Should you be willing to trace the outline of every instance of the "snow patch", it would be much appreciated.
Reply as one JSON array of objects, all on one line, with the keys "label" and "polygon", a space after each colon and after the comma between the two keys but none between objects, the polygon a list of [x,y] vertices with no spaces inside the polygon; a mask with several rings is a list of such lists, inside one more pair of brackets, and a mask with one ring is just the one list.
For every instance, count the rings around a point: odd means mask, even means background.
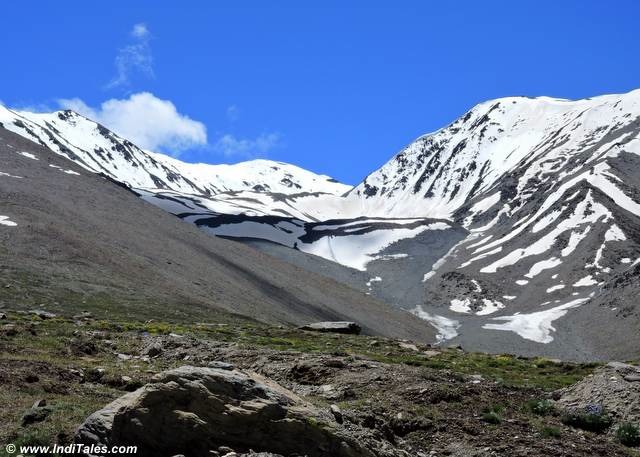
[{"label": "snow patch", "polygon": [[17,223],[14,222],[10,220],[8,216],[4,216],[0,215],[0,225],[2,225],[12,227],[17,226]]},{"label": "snow patch", "polygon": [[526,314],[516,314],[509,316],[501,316],[493,318],[494,321],[505,321],[505,323],[499,324],[486,323],[482,328],[490,330],[512,331],[525,339],[540,343],[547,344],[554,340],[550,333],[556,330],[551,323],[556,320],[566,315],[569,310],[578,306],[588,300],[588,298],[583,298],[574,300],[562,305],[543,311]]},{"label": "snow patch", "polygon": [[408,258],[409,256],[408,254],[404,253],[400,253],[396,254],[387,254],[376,256],[375,255],[374,260],[384,260],[382,261],[389,260],[394,260],[404,258]]},{"label": "snow patch", "polygon": [[552,258],[535,263],[530,269],[528,273],[523,276],[528,278],[532,278],[536,276],[541,272],[547,269],[553,268],[561,264],[562,262],[561,260],[553,256]]},{"label": "snow patch", "polygon": [[437,337],[437,343],[442,343],[447,340],[454,338],[458,335],[458,330],[461,325],[458,321],[443,316],[431,314],[423,310],[422,306],[418,306],[410,312],[420,318],[427,321],[438,331]]},{"label": "snow patch", "polygon": [[546,288],[546,293],[551,293],[557,290],[563,289],[566,286],[563,284],[559,284],[548,288],[547,290]]},{"label": "snow patch", "polygon": [[0,176],[3,176],[18,179],[23,179],[23,177],[22,176],[12,175],[8,173],[2,172],[0,172]]},{"label": "snow patch", "polygon": [[462,313],[471,313],[471,301],[468,297],[461,300],[459,299],[453,299],[450,301],[450,305],[449,309],[452,311]]},{"label": "snow patch", "polygon": [[488,315],[493,313],[503,308],[504,308],[504,304],[496,300],[482,299],[484,305],[482,309],[477,312],[476,311],[476,315]]},{"label": "snow patch", "polygon": [[40,159],[33,154],[28,152],[20,151],[16,151],[17,153],[18,154],[33,160],[38,160]]},{"label": "snow patch", "polygon": [[382,280],[382,278],[378,276],[371,278],[370,279],[367,283],[366,281],[366,286],[371,289],[373,281],[374,282],[381,282]]},{"label": "snow patch", "polygon": [[583,287],[592,286],[597,284],[597,280],[593,279],[592,275],[587,275],[579,280],[573,284],[573,287]]}]

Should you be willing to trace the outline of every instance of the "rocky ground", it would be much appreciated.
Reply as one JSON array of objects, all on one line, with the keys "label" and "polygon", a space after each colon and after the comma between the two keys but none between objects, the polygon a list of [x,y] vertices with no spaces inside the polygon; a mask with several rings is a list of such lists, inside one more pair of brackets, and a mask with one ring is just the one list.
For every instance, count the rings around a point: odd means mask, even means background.
[{"label": "rocky ground", "polygon": [[[212,323],[187,325],[158,322],[116,322],[93,318],[90,314],[62,317],[44,313],[29,313],[4,310],[0,314],[0,442],[23,444],[70,443],[86,417],[123,395],[141,388],[154,390],[168,381],[166,371],[189,365],[181,370],[211,370],[206,377],[227,370],[242,378],[260,379],[286,399],[287,408],[307,411],[306,425],[289,436],[319,442],[318,436],[339,436],[341,441],[355,445],[352,455],[393,456],[640,456],[640,452],[617,442],[614,425],[597,432],[587,431],[574,421],[568,426],[562,398],[573,399],[572,407],[590,407],[577,400],[589,379],[602,379],[602,369],[594,365],[579,365],[550,360],[466,353],[456,348],[445,349],[403,341],[362,336],[318,333],[289,328],[239,323],[235,325]],[[216,437],[206,455],[239,455],[252,452],[277,452],[264,439],[245,446]],[[342,455],[332,451],[289,449],[284,455]],[[630,373],[629,383],[640,385]],[[577,388],[566,389],[580,381]]]}]

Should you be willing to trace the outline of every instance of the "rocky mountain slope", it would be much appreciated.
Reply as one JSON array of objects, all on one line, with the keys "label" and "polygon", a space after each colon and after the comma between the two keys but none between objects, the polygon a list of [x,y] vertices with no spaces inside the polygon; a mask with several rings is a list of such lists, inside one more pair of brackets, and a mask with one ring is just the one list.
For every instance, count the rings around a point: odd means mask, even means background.
[{"label": "rocky mountain slope", "polygon": [[148,318],[180,318],[197,321],[217,316],[231,319],[235,315],[266,322],[300,324],[321,320],[354,320],[360,322],[366,332],[428,340],[434,336],[430,326],[411,315],[393,308],[323,276],[312,274],[238,243],[212,237],[138,198],[127,188],[86,170],[43,147],[0,128],[0,236],[0,268],[1,272],[0,303],[23,308],[47,306],[52,310],[94,310],[104,316],[144,315]]}]

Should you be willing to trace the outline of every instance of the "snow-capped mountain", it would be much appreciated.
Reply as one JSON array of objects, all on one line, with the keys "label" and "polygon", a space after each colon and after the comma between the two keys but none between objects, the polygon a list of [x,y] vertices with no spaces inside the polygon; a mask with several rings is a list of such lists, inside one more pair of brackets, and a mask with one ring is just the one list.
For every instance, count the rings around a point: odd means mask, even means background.
[{"label": "snow-capped mountain", "polygon": [[[469,230],[469,235],[452,249],[436,268],[426,274],[426,291],[432,305],[448,309],[450,316],[491,316],[478,322],[484,330],[511,331],[523,338],[539,343],[551,343],[556,337],[554,322],[603,294],[602,286],[620,275],[628,275],[640,261],[640,90],[628,94],[606,96],[572,102],[547,99],[504,99],[481,105],[487,112],[472,110],[468,119],[475,127],[467,129],[472,156],[460,163],[453,151],[445,158],[452,166],[438,170],[447,178],[434,186],[434,194],[440,196],[439,207],[447,209],[454,219]],[[452,193],[449,176],[463,176],[471,181],[459,186],[466,198],[464,202]],[[621,315],[620,328],[625,327],[620,309],[629,305],[613,298],[608,303],[609,313]],[[448,129],[466,128],[458,122],[435,135],[444,135]],[[492,149],[501,141],[495,133],[503,133],[504,149]],[[504,105],[515,107],[515,116],[501,110]],[[482,125],[472,119],[484,119],[486,131],[481,139]],[[484,154],[483,141],[492,152],[488,159]],[[526,105],[525,116],[519,104]],[[462,154],[467,147],[456,150]],[[433,201],[430,193],[425,200]]]},{"label": "snow-capped mountain", "polygon": [[[547,98],[508,97],[479,104],[446,127],[417,139],[353,188],[289,165],[260,160],[232,166],[186,164],[166,156],[145,152],[89,120],[70,112],[39,115],[0,110],[0,121],[7,128],[47,146],[88,168],[128,184],[142,198],[215,235],[241,240],[317,272],[327,271],[364,291],[415,313],[438,329],[441,341],[449,340],[477,349],[578,358],[606,357],[617,344],[629,349],[623,355],[635,354],[628,341],[640,342],[640,310],[633,300],[633,282],[640,276],[640,89],[626,94],[602,96],[576,101]],[[589,314],[616,325],[617,334],[608,339],[586,328]],[[340,265],[343,270],[327,267],[326,260]]]},{"label": "snow-capped mountain", "polygon": [[[589,155],[589,164],[606,152],[628,143],[634,151],[638,150],[637,132],[633,127],[640,112],[640,89],[624,95],[610,95],[575,101],[547,98],[508,97],[479,104],[448,126],[434,133],[420,137],[352,190],[349,197],[360,202],[362,211],[370,215],[380,214],[429,215],[433,217],[448,217],[476,197],[479,204],[473,211],[484,212],[492,201],[479,202],[478,196],[487,194],[489,189],[516,169],[527,169],[517,188],[518,192],[524,191],[525,183],[537,176],[541,181],[538,187],[548,180],[555,180],[559,172],[562,177],[576,170],[562,165],[573,161],[577,154]],[[528,186],[525,193],[519,195],[519,199],[526,199],[537,187]],[[486,195],[496,200],[496,195]]]},{"label": "snow-capped mountain", "polygon": [[265,160],[255,160],[232,165],[189,164],[172,158],[166,155],[143,150],[99,124],[69,110],[47,113],[33,113],[10,110],[0,105],[0,126],[49,148],[91,171],[104,174],[133,188],[157,190],[169,190],[182,193],[208,196],[220,193],[250,190],[259,192],[296,193],[302,192],[344,194],[351,187],[340,183],[327,176],[319,175],[290,164]]}]

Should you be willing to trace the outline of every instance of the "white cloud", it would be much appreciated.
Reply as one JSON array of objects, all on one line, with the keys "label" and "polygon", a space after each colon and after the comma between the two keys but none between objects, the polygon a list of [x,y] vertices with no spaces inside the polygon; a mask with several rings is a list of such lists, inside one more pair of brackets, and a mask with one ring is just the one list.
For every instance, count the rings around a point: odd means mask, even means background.
[{"label": "white cloud", "polygon": [[279,134],[275,133],[262,134],[254,139],[238,138],[230,134],[225,134],[218,139],[214,145],[214,150],[228,156],[241,156],[250,157],[265,154],[279,145],[281,139]]},{"label": "white cloud", "polygon": [[111,99],[102,103],[99,108],[89,106],[79,98],[57,100],[61,107],[65,109],[70,109],[98,122],[142,148],[157,151],[163,151],[175,155],[184,150],[196,146],[206,145],[207,141],[206,125],[178,112],[174,104],[168,100],[163,100],[147,92],[132,94],[128,99]]},{"label": "white cloud", "polygon": [[115,60],[116,72],[116,76],[107,84],[107,88],[112,88],[120,86],[125,86],[129,84],[131,75],[137,72],[151,78],[154,78],[153,64],[153,60],[149,43],[151,35],[147,26],[143,23],[138,23],[133,26],[131,32],[134,42],[124,47],[119,49]]},{"label": "white cloud", "polygon": [[150,34],[150,33],[145,23],[139,23],[134,25],[131,34],[133,37],[142,39],[143,38],[147,38]]},{"label": "white cloud", "polygon": [[226,114],[229,121],[234,122],[238,120],[240,116],[240,111],[236,104],[234,104],[227,107]]}]

